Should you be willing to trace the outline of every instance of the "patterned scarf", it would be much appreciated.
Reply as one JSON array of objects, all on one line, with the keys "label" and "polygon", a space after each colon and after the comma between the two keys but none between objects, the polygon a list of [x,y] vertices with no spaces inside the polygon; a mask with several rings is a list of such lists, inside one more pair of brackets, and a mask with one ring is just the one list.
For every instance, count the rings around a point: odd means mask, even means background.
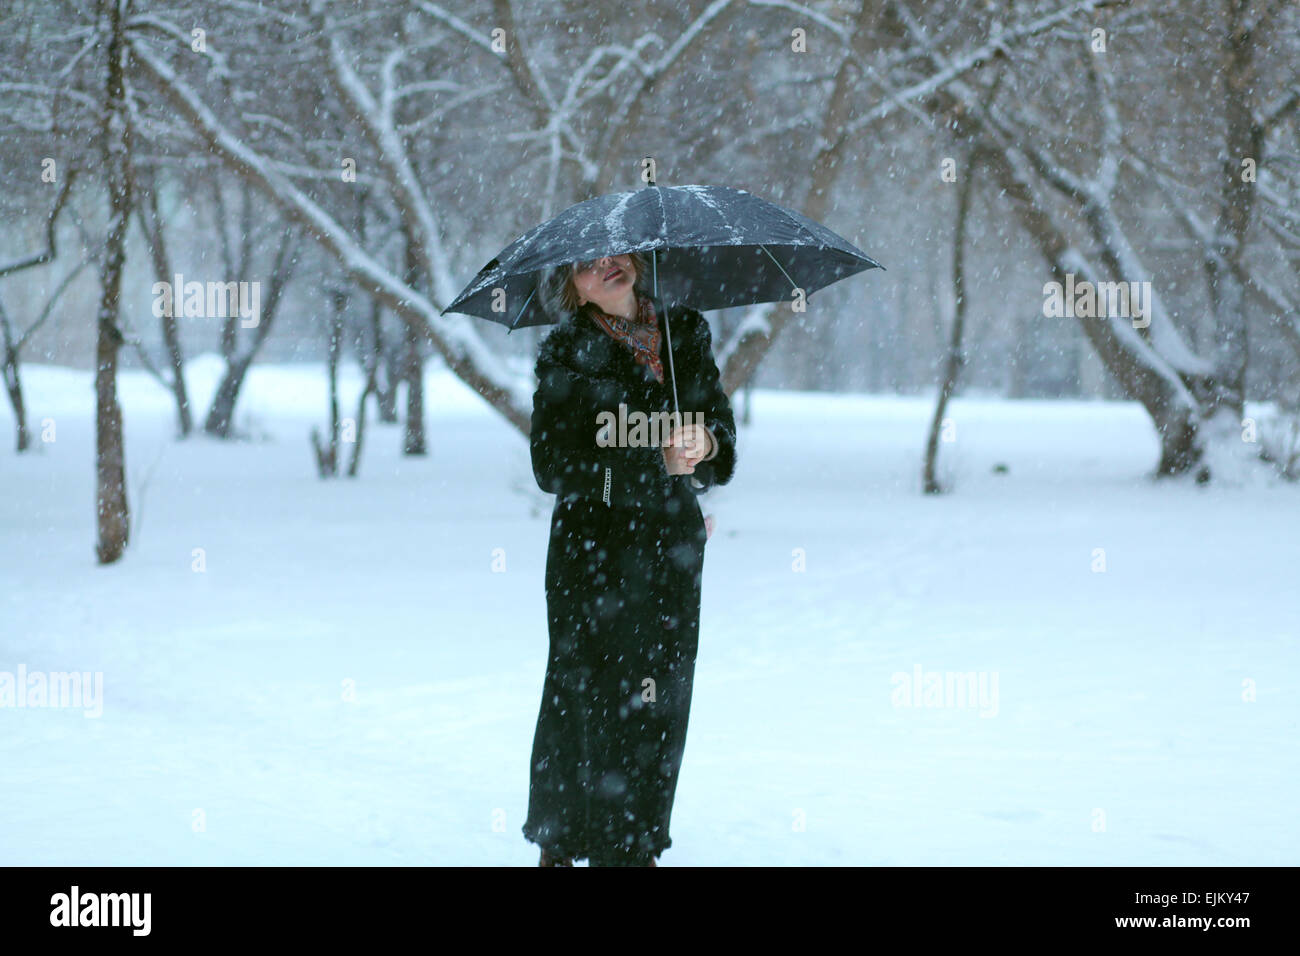
[{"label": "patterned scarf", "polygon": [[637,293],[638,311],[636,322],[630,322],[621,316],[607,314],[594,303],[587,303],[587,312],[595,323],[613,338],[623,343],[631,352],[636,362],[649,368],[661,384],[664,380],[662,362],[659,356],[660,332],[657,322],[657,316],[651,300]]}]

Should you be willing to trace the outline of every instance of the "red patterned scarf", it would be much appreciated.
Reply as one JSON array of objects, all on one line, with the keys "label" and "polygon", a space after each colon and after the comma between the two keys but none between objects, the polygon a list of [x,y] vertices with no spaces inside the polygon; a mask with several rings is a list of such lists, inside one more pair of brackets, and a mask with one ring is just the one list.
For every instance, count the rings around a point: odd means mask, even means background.
[{"label": "red patterned scarf", "polygon": [[587,312],[595,323],[613,338],[623,343],[631,352],[636,362],[649,368],[661,384],[664,380],[662,362],[659,356],[660,336],[655,309],[650,298],[637,294],[638,310],[637,321],[631,322],[621,316],[607,314],[594,303],[588,303]]}]

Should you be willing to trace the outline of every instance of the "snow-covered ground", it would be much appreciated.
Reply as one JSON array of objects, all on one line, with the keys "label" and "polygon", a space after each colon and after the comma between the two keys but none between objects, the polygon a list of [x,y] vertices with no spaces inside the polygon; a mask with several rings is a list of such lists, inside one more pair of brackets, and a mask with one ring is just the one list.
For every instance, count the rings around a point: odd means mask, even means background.
[{"label": "snow-covered ground", "polygon": [[[1128,404],[959,400],[951,407],[958,439],[942,449],[955,494],[927,499],[916,490],[929,400],[757,392],[753,427],[742,427],[736,479],[703,499],[719,523],[706,555],[701,645],[688,741],[665,864],[1299,864],[1300,488],[1156,485],[1144,477],[1157,458],[1153,431],[1139,408]],[[360,480],[318,480],[306,435],[326,414],[319,366],[255,367],[237,416],[260,440],[224,445],[202,438],[176,443],[168,395],[144,375],[122,376],[134,536],[124,561],[107,568],[93,563],[93,379],[86,371],[30,366],[24,375],[36,453],[15,456],[8,405],[0,404],[0,673],[102,672],[101,715],[78,708],[0,707],[0,864],[536,864],[536,849],[522,838],[530,749],[547,653],[543,577],[550,499],[533,485],[525,441],[445,371],[428,374],[428,458],[403,459],[395,429],[371,425]],[[941,706],[903,706],[902,691],[920,674],[974,673],[988,696]],[[209,356],[190,366],[196,406],[205,411],[218,369]],[[43,419],[53,421],[55,441],[39,442]],[[360,383],[347,378],[345,414]]]}]

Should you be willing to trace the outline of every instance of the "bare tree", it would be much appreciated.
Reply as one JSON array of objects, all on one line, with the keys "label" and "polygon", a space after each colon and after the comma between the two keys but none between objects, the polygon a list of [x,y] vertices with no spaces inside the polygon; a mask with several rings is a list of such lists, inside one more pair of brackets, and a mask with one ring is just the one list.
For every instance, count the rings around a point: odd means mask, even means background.
[{"label": "bare tree", "polygon": [[965,264],[966,237],[974,175],[974,151],[970,150],[960,168],[952,259],[952,287],[954,304],[949,344],[939,391],[927,441],[923,473],[923,491],[927,494],[938,494],[944,490],[937,478],[937,459],[945,412],[949,400],[954,391],[964,360],[962,345],[967,302]]},{"label": "bare tree", "polygon": [[[3,349],[2,366],[5,385],[15,417],[16,449],[19,453],[26,451],[30,446],[20,371],[22,350],[48,318],[61,295],[88,262],[84,258],[81,263],[64,277],[54,290],[37,319],[21,335],[17,332],[6,310],[0,303],[0,333]],[[60,214],[67,203],[76,174],[71,170],[64,179],[46,223],[46,249],[0,265],[0,278],[53,262],[57,255],[57,224]]]},{"label": "bare tree", "polygon": [[[1107,282],[1146,283],[1152,290],[1146,324],[1141,326],[1124,313],[1079,317],[1082,328],[1105,364],[1128,395],[1140,401],[1151,415],[1162,445],[1156,475],[1168,476],[1194,472],[1201,482],[1212,474],[1205,460],[1208,442],[1213,442],[1218,459],[1258,455],[1244,448],[1239,435],[1245,394],[1237,388],[1244,374],[1244,333],[1237,304],[1230,304],[1217,330],[1217,361],[1197,355],[1173,320],[1151,280],[1151,271],[1115,205],[1124,132],[1108,66],[1097,53],[1085,53],[1084,69],[1102,117],[1096,170],[1081,174],[1050,150],[1049,120],[1036,114],[1033,106],[1013,91],[1014,102],[1004,108],[985,90],[963,80],[954,81],[926,102],[933,114],[953,117],[952,126],[981,140],[1004,195],[1010,197],[1022,226],[1034,238],[1058,283],[1071,279],[1097,287]],[[907,30],[936,70],[951,66],[904,2],[896,5]],[[1072,228],[1074,219],[1082,222],[1096,254],[1089,255]],[[1063,200],[1073,212],[1073,220],[1058,211]],[[1248,206],[1226,217],[1230,223],[1248,210]],[[1234,293],[1227,302],[1241,302]]]},{"label": "bare tree", "polygon": [[[226,366],[214,395],[204,423],[204,433],[224,440],[233,434],[234,411],[249,370],[269,336],[281,307],[286,289],[293,278],[301,245],[301,231],[291,226],[280,245],[270,268],[266,284],[267,296],[261,310],[256,328],[243,349],[239,349],[238,322],[230,318],[224,325],[221,340],[222,353]],[[234,275],[256,275],[252,260],[252,247],[250,242],[241,253],[239,266],[228,273]]]},{"label": "bare tree", "polygon": [[[144,235],[157,281],[170,285],[174,275],[165,242],[163,218],[159,209],[157,181],[153,174],[133,168],[132,191],[140,199],[135,208],[139,224]],[[183,438],[188,436],[192,429],[192,415],[184,377],[184,359],[177,325],[175,309],[164,310],[160,318],[162,335],[170,366],[170,378],[164,379],[164,384],[172,391],[177,410],[179,435]],[[178,298],[181,290],[175,290]]]},{"label": "bare tree", "polygon": [[102,126],[103,147],[110,210],[101,275],[101,296],[97,319],[98,339],[96,354],[96,467],[97,557],[101,564],[113,563],[121,557],[130,539],[122,415],[116,392],[117,353],[124,340],[118,322],[127,227],[132,207],[130,180],[131,144],[125,80],[130,49],[125,36],[124,21],[129,14],[129,0],[99,0],[99,14],[103,25],[102,35],[107,47],[107,75]]},{"label": "bare tree", "polygon": [[319,478],[332,478],[337,476],[340,462],[339,451],[341,421],[339,399],[338,376],[343,344],[345,317],[350,296],[347,288],[333,287],[328,293],[332,308],[329,329],[327,360],[327,371],[329,414],[329,434],[328,441],[323,440],[318,429],[313,428],[310,436],[315,456]]},{"label": "bare tree", "polygon": [[[1177,271],[1178,283],[1161,283],[1148,328],[1108,319],[1081,319],[1072,340],[1089,343],[1112,378],[1102,386],[1142,402],[1160,440],[1159,474],[1200,474],[1219,457],[1246,451],[1232,433],[1248,390],[1273,389],[1295,367],[1270,353],[1268,370],[1257,363],[1265,335],[1300,356],[1294,273],[1300,230],[1293,211],[1296,85],[1286,52],[1296,53],[1294,5],[1274,0],[1191,0],[1174,9],[1150,0],[1020,0],[989,6],[716,0],[660,9],[654,31],[633,19],[613,24],[596,45],[567,30],[591,10],[567,1],[541,12],[510,0],[487,0],[457,8],[430,0],[371,0],[357,9],[325,4],[273,5],[214,0],[204,8],[210,46],[196,56],[182,23],[189,8],[137,0],[126,23],[137,124],[171,181],[189,166],[201,182],[217,162],[258,199],[242,208],[235,247],[248,242],[247,221],[294,224],[330,258],[344,281],[394,318],[396,334],[375,336],[380,420],[391,407],[395,379],[408,380],[405,447],[428,447],[412,354],[436,356],[523,433],[528,429],[531,386],[491,342],[486,322],[440,312],[488,250],[565,204],[616,186],[648,155],[682,178],[771,182],[779,200],[848,233],[875,228],[866,213],[940,209],[910,170],[953,138],[975,138],[987,152],[978,227],[1002,249],[976,244],[965,252],[967,291],[1012,273],[1024,289],[1043,268],[1020,257],[1025,243],[1038,250],[1048,278],[1093,282],[1143,281]],[[715,340],[727,390],[750,384],[765,363],[774,379],[821,368],[829,338],[811,333],[830,314],[797,318],[786,302],[745,309]],[[873,317],[865,361],[869,381],[906,389],[933,343],[924,299],[897,293],[870,302],[844,288],[846,307]],[[40,136],[50,126],[47,105],[90,111],[59,63],[42,64],[30,82],[0,66],[0,111]],[[977,343],[1013,339],[1024,306],[966,328],[964,381],[1007,388],[1006,368]],[[1182,116],[1208,102],[1175,59],[1187,37],[1212,37],[1222,92],[1193,139]],[[1125,49],[1161,33],[1151,57],[1079,55],[1098,24],[1125,38]],[[809,26],[810,56],[773,56],[772,37],[786,37],[791,11]],[[946,256],[947,245],[916,229],[900,272]],[[1162,153],[1134,134],[1134,123],[1153,124],[1154,104],[1178,149]],[[363,191],[388,231],[360,228],[349,211]],[[1258,183],[1223,178],[1246,151],[1260,168]],[[792,321],[805,328],[773,363],[767,358]],[[1203,301],[1188,309],[1187,277],[1204,283]],[[222,339],[233,372],[237,356],[228,322]],[[1163,196],[1139,208],[1135,193],[1153,187]],[[244,81],[269,71],[277,76],[272,88]],[[988,83],[995,69],[1010,76],[1001,92]],[[1187,235],[1175,255],[1168,224]]]}]

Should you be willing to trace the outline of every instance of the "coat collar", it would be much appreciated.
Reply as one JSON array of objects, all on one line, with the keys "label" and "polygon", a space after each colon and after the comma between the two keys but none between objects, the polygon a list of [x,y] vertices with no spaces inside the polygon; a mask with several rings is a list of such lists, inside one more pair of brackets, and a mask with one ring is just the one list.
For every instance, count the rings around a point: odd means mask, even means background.
[{"label": "coat collar", "polygon": [[[597,326],[584,310],[566,316],[543,340],[539,348],[539,357],[562,364],[578,374],[594,379],[616,379],[660,386],[650,370],[636,362],[629,350]],[[674,356],[679,358],[684,352],[684,343],[694,329],[694,323],[687,320],[692,310],[681,307],[672,307],[668,316],[674,343]],[[660,352],[667,370],[667,335],[661,334]],[[662,333],[665,321],[661,318],[659,325]]]}]

